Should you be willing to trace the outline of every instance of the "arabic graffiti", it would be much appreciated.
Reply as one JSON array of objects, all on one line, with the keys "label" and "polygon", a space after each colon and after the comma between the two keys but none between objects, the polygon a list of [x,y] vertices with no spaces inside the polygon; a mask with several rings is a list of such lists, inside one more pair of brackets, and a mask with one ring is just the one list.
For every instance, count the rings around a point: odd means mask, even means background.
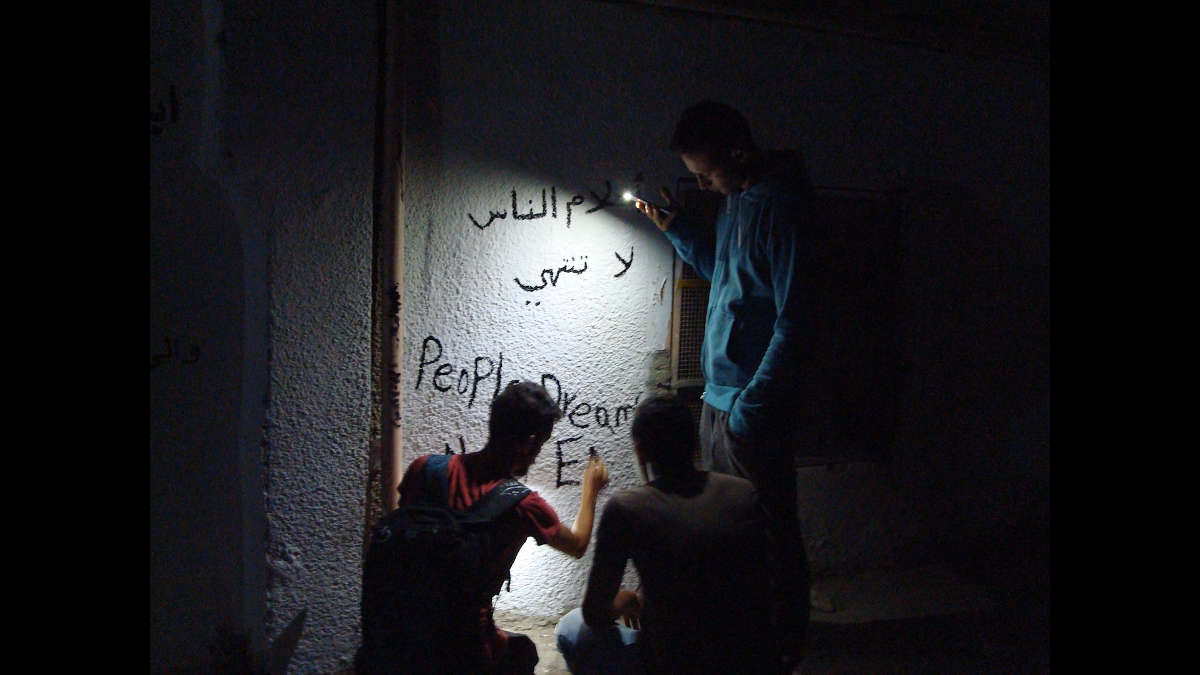
[{"label": "arabic graffiti", "polygon": [[[488,219],[482,223],[471,213],[467,214],[468,219],[477,229],[484,230],[491,226],[494,221],[507,219],[510,215],[514,220],[523,221],[543,218],[547,217],[549,203],[549,216],[555,219],[559,217],[557,189],[554,185],[549,190],[549,202],[547,202],[547,191],[545,187],[540,190],[541,211],[535,211],[533,199],[525,200],[529,210],[523,214],[518,211],[518,194],[515,188],[510,191],[510,202],[511,210],[488,211]],[[595,190],[586,189],[596,203],[595,205],[584,212],[589,214],[615,205],[611,199],[612,187],[610,180],[605,180],[605,193],[601,197]],[[568,229],[572,222],[573,208],[585,204],[584,194],[574,194],[565,204],[565,221]]]},{"label": "arabic graffiti", "polygon": [[539,277],[540,285],[530,285],[521,282],[519,278],[514,277],[514,280],[521,289],[528,292],[533,292],[545,288],[548,284],[556,287],[561,273],[581,274],[587,270],[587,256],[581,256],[580,258],[583,262],[583,268],[574,267],[574,261],[577,259],[573,257],[569,261],[564,259],[564,264],[556,270],[550,268],[546,268],[542,270]]},{"label": "arabic graffiti", "polygon": [[[554,185],[539,188],[529,194],[520,194],[516,188],[511,189],[508,196],[508,208],[488,211],[487,219],[483,222],[472,213],[466,213],[469,220],[478,230],[486,230],[499,220],[527,221],[549,217],[557,220],[560,214],[558,188]],[[550,287],[556,287],[563,273],[582,275],[588,268],[587,256],[579,256],[563,260],[563,265],[543,268],[532,282],[528,277],[513,276],[513,280],[522,291],[535,292]],[[591,196],[594,205],[586,209],[585,214],[591,214],[606,208],[614,207],[612,181],[605,178],[603,192],[584,187],[584,191]],[[563,202],[566,227],[571,228],[575,208],[584,205],[586,201],[584,194],[576,193]],[[634,252],[631,246],[628,258],[622,256],[620,252],[613,252],[621,267],[613,274],[613,278],[620,278],[631,268]],[[541,306],[541,300],[525,300],[525,305]],[[635,184],[640,185],[644,176],[640,171],[635,178]]]},{"label": "arabic graffiti", "polygon": [[610,199],[612,190],[611,182],[609,180],[605,180],[606,192],[604,197],[601,197],[593,191],[589,189],[589,192],[596,201],[597,199],[598,205],[584,212],[589,214],[599,210],[613,205],[613,203]]},{"label": "arabic graffiti", "polygon": [[[542,290],[548,286],[556,287],[562,274],[566,273],[580,275],[588,269],[587,256],[581,256],[563,260],[563,264],[556,269],[551,267],[543,268],[538,277],[539,284],[531,284],[522,282],[519,277],[512,278],[518,287],[527,292],[534,292]],[[614,279],[624,275],[630,268],[633,261],[634,250],[632,246],[628,260],[622,257],[617,251],[614,255],[622,266],[621,270],[613,275]],[[576,260],[582,261],[582,267],[577,266]],[[526,306],[532,301],[526,301]],[[533,304],[540,305],[540,301]]]},{"label": "arabic graffiti", "polygon": [[626,273],[632,264],[633,260],[634,250],[632,246],[631,247],[630,253],[628,261],[624,259],[615,251],[614,255],[623,266],[622,271],[614,275],[614,279],[620,277]]},{"label": "arabic graffiti", "polygon": [[[512,205],[512,214],[514,219],[519,220],[527,220],[545,217],[547,209],[546,194],[544,187],[541,191],[541,212],[535,214],[532,207],[533,199],[529,199],[530,209],[529,214],[519,214],[517,211],[517,194],[515,189],[511,191]],[[555,187],[551,187],[552,197],[555,193]],[[555,218],[557,210],[555,207],[554,216]]]},{"label": "arabic graffiti", "polygon": [[571,223],[572,207],[584,204],[584,199],[582,195],[576,195],[566,204],[566,225],[569,230]]},{"label": "arabic graffiti", "polygon": [[150,112],[150,135],[156,137],[161,135],[165,129],[164,124],[168,121],[172,123],[177,122],[179,118],[178,106],[178,102],[175,85],[171,84],[168,89],[168,104],[166,105],[159,99],[157,109],[152,108]]},{"label": "arabic graffiti", "polygon": [[182,364],[192,364],[198,362],[200,357],[200,345],[194,342],[190,342],[189,348],[185,354],[182,350],[177,351],[179,347],[180,340],[177,338],[167,337],[163,338],[166,345],[166,351],[152,354],[150,358],[150,370],[153,370],[164,362],[177,357]]}]

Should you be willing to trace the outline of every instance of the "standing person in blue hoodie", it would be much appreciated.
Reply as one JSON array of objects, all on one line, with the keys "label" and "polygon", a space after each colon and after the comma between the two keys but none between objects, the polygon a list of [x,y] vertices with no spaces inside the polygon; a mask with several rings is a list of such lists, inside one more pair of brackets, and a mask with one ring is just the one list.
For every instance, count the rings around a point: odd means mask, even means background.
[{"label": "standing person in blue hoodie", "polygon": [[[809,216],[812,198],[811,182],[798,152],[765,152],[754,143],[747,120],[732,106],[705,100],[683,111],[669,145],[697,180],[700,187],[726,196],[714,227],[693,219],[664,186],[662,193],[669,205],[669,213],[639,199],[635,205],[663,232],[680,256],[711,283],[701,358],[705,384],[700,430],[702,468],[743,477],[752,481],[772,519],[785,530],[791,530],[803,556],[797,513],[795,431],[802,425],[815,423],[818,383],[813,361],[818,251]],[[800,599],[807,617],[807,582]]]},{"label": "standing person in blue hoodie", "polygon": [[668,214],[639,199],[635,205],[664,233],[681,257],[711,283],[701,358],[705,384],[701,428],[702,460],[706,469],[745,477],[754,482],[776,517],[796,519],[794,431],[814,414],[812,353],[814,348],[815,276],[817,252],[808,230],[812,187],[800,157],[796,152],[764,152],[756,146],[744,116],[727,105],[705,100],[683,111],[670,145],[703,188],[726,196],[714,228],[689,217],[666,188],[661,189],[671,208]]}]

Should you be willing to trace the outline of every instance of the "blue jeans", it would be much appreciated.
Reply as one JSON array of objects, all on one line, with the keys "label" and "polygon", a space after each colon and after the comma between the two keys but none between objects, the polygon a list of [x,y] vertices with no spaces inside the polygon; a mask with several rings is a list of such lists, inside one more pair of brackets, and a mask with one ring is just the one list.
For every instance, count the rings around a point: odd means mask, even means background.
[{"label": "blue jeans", "polygon": [[639,631],[613,622],[598,631],[584,622],[581,609],[577,608],[567,613],[558,623],[555,629],[558,649],[563,656],[571,673],[578,675],[604,675],[643,672],[637,646]]}]

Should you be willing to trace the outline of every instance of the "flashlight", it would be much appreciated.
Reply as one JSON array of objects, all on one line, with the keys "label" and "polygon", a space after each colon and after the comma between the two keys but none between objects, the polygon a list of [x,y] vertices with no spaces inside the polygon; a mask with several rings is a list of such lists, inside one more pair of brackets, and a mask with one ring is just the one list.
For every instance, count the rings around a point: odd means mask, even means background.
[{"label": "flashlight", "polygon": [[661,206],[640,197],[629,191],[623,193],[623,200],[627,202],[632,201],[636,201],[645,203],[655,208],[661,214],[664,216],[670,215],[674,210],[668,206]]}]

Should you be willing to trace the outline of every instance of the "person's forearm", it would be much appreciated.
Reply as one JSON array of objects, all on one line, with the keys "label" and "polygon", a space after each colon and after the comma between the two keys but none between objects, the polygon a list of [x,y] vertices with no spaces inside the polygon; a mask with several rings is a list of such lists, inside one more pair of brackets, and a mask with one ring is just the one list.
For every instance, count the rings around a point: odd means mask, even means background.
[{"label": "person's forearm", "polygon": [[572,533],[580,544],[579,555],[585,553],[589,544],[594,524],[595,506],[597,496],[595,492],[589,492],[585,490],[581,497],[581,503],[571,528]]},{"label": "person's forearm", "polygon": [[700,237],[697,226],[688,220],[686,215],[682,211],[673,224],[671,229],[663,233],[681,258],[705,279],[711,281],[715,265],[715,243],[707,238]]},{"label": "person's forearm", "polygon": [[585,621],[595,628],[612,619],[610,614],[628,558],[627,537],[629,529],[618,501],[609,500],[598,524],[595,554],[588,577],[582,607]]}]

